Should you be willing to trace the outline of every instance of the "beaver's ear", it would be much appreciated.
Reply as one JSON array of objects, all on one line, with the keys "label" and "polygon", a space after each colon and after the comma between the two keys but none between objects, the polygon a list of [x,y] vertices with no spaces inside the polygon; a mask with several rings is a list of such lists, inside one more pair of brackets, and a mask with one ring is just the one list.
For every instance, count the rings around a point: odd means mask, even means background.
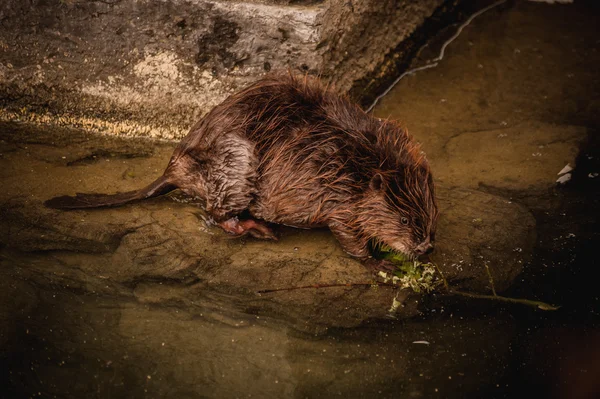
[{"label": "beaver's ear", "polygon": [[376,173],[372,178],[369,185],[370,189],[374,191],[380,191],[382,188],[384,182],[383,177],[380,173]]}]

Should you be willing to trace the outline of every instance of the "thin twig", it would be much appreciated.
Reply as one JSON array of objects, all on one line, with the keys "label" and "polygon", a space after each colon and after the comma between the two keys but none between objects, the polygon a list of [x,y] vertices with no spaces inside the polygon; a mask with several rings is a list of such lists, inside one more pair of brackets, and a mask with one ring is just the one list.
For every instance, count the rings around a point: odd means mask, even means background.
[{"label": "thin twig", "polygon": [[555,306],[544,302],[526,299],[506,297],[497,295],[492,285],[493,295],[478,294],[474,293],[459,291],[451,288],[438,266],[434,264],[443,282],[444,287],[449,294],[457,295],[471,298],[482,299],[488,299],[511,303],[517,303],[529,306],[543,310],[556,310],[560,308],[560,306]]},{"label": "thin twig", "polygon": [[515,298],[496,295],[492,295],[478,294],[466,292],[459,291],[452,289],[448,290],[449,295],[450,294],[458,295],[466,297],[481,299],[488,299],[511,303],[517,303],[529,306],[543,310],[558,310],[561,306],[556,306],[540,301],[531,300],[520,298]]},{"label": "thin twig", "polygon": [[391,287],[396,289],[401,288],[397,285],[391,283],[379,282],[370,282],[366,283],[349,283],[327,284],[317,284],[302,286],[290,287],[275,289],[270,289],[260,290],[256,292],[260,294],[276,292],[315,288],[316,289],[321,288],[344,287],[365,287],[382,286]]},{"label": "thin twig", "polygon": [[496,293],[494,281],[490,271],[489,267],[486,262],[484,265],[486,269],[491,287],[492,292],[494,296],[497,296],[497,293]]},{"label": "thin twig", "polygon": [[[544,302],[520,298],[514,298],[497,295],[491,274],[487,265],[486,267],[492,288],[493,295],[480,294],[456,290],[450,287],[444,275],[437,264],[433,264],[438,272],[447,293],[471,298],[493,300],[510,303],[516,303],[525,305],[544,310],[557,310],[561,306],[555,306]],[[256,291],[260,294],[307,289],[333,288],[336,287],[347,287],[351,288],[358,287],[369,287],[378,286],[390,287],[396,289],[403,288],[395,284],[383,282],[365,282],[363,283],[348,283],[326,284],[315,284],[302,286],[288,287],[276,289],[268,289]]]}]

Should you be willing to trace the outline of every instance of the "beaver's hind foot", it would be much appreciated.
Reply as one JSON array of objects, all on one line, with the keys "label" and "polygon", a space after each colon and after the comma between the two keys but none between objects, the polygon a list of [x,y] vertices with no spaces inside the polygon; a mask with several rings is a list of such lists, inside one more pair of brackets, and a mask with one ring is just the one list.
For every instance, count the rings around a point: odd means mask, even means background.
[{"label": "beaver's hind foot", "polygon": [[228,233],[237,236],[242,236],[249,234],[253,237],[260,239],[274,240],[277,241],[277,238],[272,230],[263,222],[257,220],[251,219],[240,220],[236,217],[234,217],[218,224]]}]

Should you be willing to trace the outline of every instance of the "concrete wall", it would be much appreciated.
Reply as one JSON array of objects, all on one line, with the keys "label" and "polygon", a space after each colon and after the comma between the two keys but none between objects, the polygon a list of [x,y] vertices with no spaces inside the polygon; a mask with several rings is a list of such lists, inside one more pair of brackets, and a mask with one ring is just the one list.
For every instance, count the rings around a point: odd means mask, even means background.
[{"label": "concrete wall", "polygon": [[408,38],[441,6],[444,0],[340,0],[318,1],[268,0],[252,2],[213,0],[4,0],[0,6],[0,120],[17,120],[78,126],[107,133],[168,138],[181,138],[196,120],[228,95],[271,71],[289,69],[302,73],[319,74],[340,92],[359,97],[372,95],[387,72],[391,52]]}]

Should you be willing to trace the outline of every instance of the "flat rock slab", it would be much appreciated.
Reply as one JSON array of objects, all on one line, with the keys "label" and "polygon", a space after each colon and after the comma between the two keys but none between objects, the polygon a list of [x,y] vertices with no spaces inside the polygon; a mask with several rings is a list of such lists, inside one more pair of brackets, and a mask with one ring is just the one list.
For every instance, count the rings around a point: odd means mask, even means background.
[{"label": "flat rock slab", "polygon": [[462,133],[451,137],[445,145],[446,158],[441,161],[438,176],[447,185],[477,188],[481,185],[509,191],[534,191],[545,190],[555,185],[558,173],[567,164],[575,165],[574,161],[578,153],[579,146],[587,136],[587,128],[579,126],[555,125],[533,121],[506,128]]},{"label": "flat rock slab", "polygon": [[437,247],[432,256],[432,260],[440,266],[446,278],[456,285],[465,289],[489,293],[494,288],[499,291],[506,289],[522,270],[524,265],[529,259],[536,241],[536,221],[528,209],[505,198],[474,190],[458,188],[450,189],[439,187],[438,192],[438,199],[440,203],[441,214],[436,235]]},{"label": "flat rock slab", "polygon": [[[0,115],[0,120],[21,121],[79,127],[104,133],[172,139],[182,137],[199,118],[228,96],[273,71],[320,75],[341,93],[353,92],[357,98],[373,93],[381,82],[395,73],[396,63],[408,58],[414,51],[411,35],[425,23],[444,2],[440,0],[413,0],[398,2],[394,0],[316,1],[274,1],[180,0],[152,1],[137,0],[93,1],[52,0],[36,3],[35,7],[19,0],[4,0],[0,6]],[[390,51],[406,41],[409,51],[391,56]],[[441,7],[440,14],[446,14],[454,7]]]},{"label": "flat rock slab", "polygon": [[[44,208],[43,201],[55,195],[85,191],[108,192],[130,190],[148,183],[161,173],[173,146],[147,143],[142,151],[141,143],[84,135],[72,131],[66,134],[87,145],[70,145],[61,140],[61,134],[45,135],[30,131],[25,140],[19,127],[4,124],[1,129],[3,140],[0,162],[5,189],[0,193],[2,238],[5,265],[19,265],[36,283],[68,285],[72,289],[99,293],[125,295],[147,304],[181,303],[190,306],[209,295],[213,299],[205,303],[225,302],[244,313],[283,315],[299,328],[324,328],[334,326],[353,326],[371,318],[408,317],[417,314],[422,294],[386,287],[370,288],[373,277],[361,263],[345,254],[327,229],[302,230],[278,227],[279,242],[269,242],[250,239],[233,239],[217,228],[206,227],[201,207],[178,194],[112,209],[64,212]],[[435,260],[452,286],[489,293],[491,285],[485,266],[489,266],[496,289],[506,288],[520,271],[533,246],[535,221],[526,209],[503,198],[467,189],[439,188],[441,215]],[[365,286],[306,289],[259,294],[260,290],[323,284],[349,284],[363,282]],[[405,305],[392,312],[390,308],[394,298]],[[513,231],[509,238],[498,231]]]}]

